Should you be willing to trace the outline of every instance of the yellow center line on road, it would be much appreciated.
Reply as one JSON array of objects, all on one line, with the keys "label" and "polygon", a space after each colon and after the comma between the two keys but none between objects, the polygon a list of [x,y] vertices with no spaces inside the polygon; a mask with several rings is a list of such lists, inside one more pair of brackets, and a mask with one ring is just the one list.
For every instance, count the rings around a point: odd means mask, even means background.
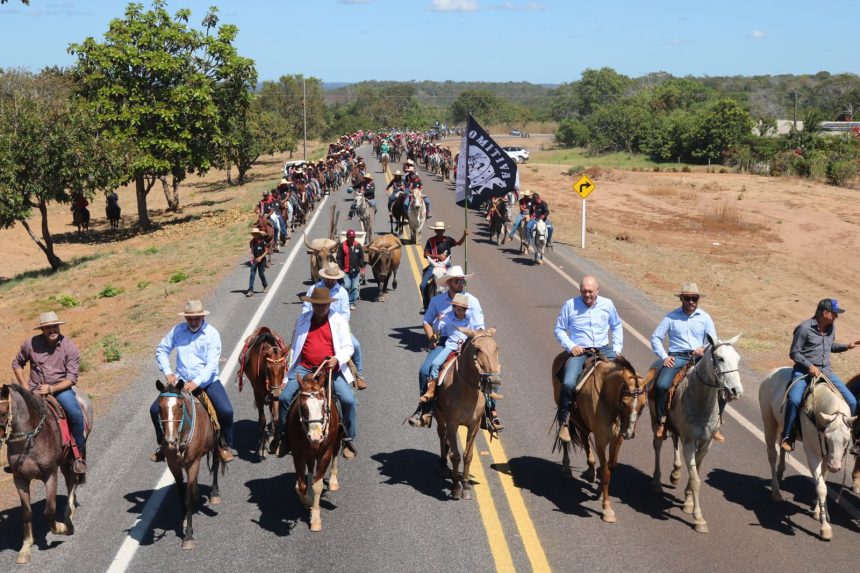
[{"label": "yellow center line on road", "polygon": [[[512,473],[503,470],[498,472],[500,480],[520,537],[533,571],[542,572],[552,571],[543,548],[520,491],[515,485]],[[475,487],[474,491],[496,565],[497,571],[514,571],[509,547],[502,528],[480,457],[474,460],[471,470],[476,479],[483,487]],[[499,440],[490,440],[488,432],[482,431],[483,438],[487,443],[493,463],[504,468],[509,468],[507,456]],[[420,297],[421,268],[417,262],[421,260],[420,245],[404,245]],[[465,444],[465,428],[460,428],[460,441]]]}]

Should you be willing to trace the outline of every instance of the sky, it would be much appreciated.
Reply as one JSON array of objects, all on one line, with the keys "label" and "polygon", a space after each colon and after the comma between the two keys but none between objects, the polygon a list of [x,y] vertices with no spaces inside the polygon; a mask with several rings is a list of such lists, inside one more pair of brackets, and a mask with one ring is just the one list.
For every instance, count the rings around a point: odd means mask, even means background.
[{"label": "sky", "polygon": [[[513,81],[553,84],[578,80],[584,69],[608,67],[633,78],[661,70],[676,76],[705,76],[860,72],[856,38],[849,23],[856,16],[857,0],[741,0],[512,0],[168,0],[167,10],[192,9],[191,23],[198,25],[210,5],[218,5],[221,22],[238,25],[237,47],[241,55],[255,59],[259,80],[275,80],[284,74],[303,74],[331,82],[352,82],[364,80]],[[0,67],[38,70],[46,66],[75,64],[66,47],[90,36],[101,40],[111,19],[121,17],[128,3],[121,0],[32,0],[27,7],[18,0],[0,6]]]}]

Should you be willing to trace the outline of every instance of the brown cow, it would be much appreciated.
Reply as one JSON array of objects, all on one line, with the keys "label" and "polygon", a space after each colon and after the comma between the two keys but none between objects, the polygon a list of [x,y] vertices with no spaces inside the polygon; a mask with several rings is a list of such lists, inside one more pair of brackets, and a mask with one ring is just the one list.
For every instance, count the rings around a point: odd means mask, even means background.
[{"label": "brown cow", "polygon": [[397,280],[396,276],[401,257],[401,240],[393,234],[385,234],[374,239],[370,246],[366,247],[366,254],[379,290],[377,301],[384,301],[388,290],[388,279],[393,276],[392,288],[397,289]]},{"label": "brown cow", "polygon": [[335,254],[337,245],[336,241],[324,238],[316,239],[309,243],[305,235],[303,236],[304,242],[307,248],[307,253],[310,257],[311,282],[315,283],[320,281],[319,270],[324,267],[327,262],[332,261],[336,262]]}]

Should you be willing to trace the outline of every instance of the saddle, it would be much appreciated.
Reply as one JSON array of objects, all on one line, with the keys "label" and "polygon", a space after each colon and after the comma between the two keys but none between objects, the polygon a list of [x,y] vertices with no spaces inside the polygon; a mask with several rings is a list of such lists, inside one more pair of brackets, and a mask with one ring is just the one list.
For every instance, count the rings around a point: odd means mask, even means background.
[{"label": "saddle", "polygon": [[439,371],[439,377],[437,383],[437,392],[441,389],[446,378],[448,372],[452,367],[459,356],[461,352],[459,349],[452,352],[445,361],[441,367]]},{"label": "saddle", "polygon": [[220,424],[218,420],[217,413],[211,401],[205,392],[199,392],[199,394],[194,397],[203,405],[207,412],[214,429],[218,433],[221,429]]},{"label": "saddle", "polygon": [[[675,400],[676,388],[685,378],[690,368],[694,365],[694,361],[690,360],[677,372],[672,381],[668,394],[666,410],[667,412],[675,406]],[[662,367],[660,366],[650,368],[644,379],[644,384],[648,389],[648,399],[654,400],[654,395],[657,375]]]}]

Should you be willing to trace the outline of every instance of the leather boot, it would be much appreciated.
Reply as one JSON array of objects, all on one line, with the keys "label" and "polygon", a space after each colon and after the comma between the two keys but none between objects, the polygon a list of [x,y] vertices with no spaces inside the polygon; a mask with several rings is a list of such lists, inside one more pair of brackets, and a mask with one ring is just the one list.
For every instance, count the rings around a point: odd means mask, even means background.
[{"label": "leather boot", "polygon": [[158,446],[157,450],[150,455],[150,460],[155,463],[163,462],[165,458],[163,451],[161,446]]},{"label": "leather boot", "polygon": [[419,400],[422,403],[427,403],[435,398],[435,393],[437,385],[437,380],[432,378],[428,380],[428,385],[427,390],[424,395],[421,396]]},{"label": "leather boot", "polygon": [[559,416],[559,426],[558,437],[562,442],[567,443],[571,443],[571,438],[568,426],[569,415],[565,413]]},{"label": "leather boot", "polygon": [[657,439],[664,440],[668,437],[667,436],[665,429],[665,424],[660,423],[662,424],[659,424],[655,432],[655,436]]},{"label": "leather boot", "polygon": [[221,462],[226,463],[233,461],[234,457],[232,452],[229,447],[223,446],[225,447],[220,447],[218,452]]},{"label": "leather boot", "polygon": [[282,458],[286,456],[290,451],[289,438],[285,430],[282,434],[278,445],[277,452],[277,457]]}]

